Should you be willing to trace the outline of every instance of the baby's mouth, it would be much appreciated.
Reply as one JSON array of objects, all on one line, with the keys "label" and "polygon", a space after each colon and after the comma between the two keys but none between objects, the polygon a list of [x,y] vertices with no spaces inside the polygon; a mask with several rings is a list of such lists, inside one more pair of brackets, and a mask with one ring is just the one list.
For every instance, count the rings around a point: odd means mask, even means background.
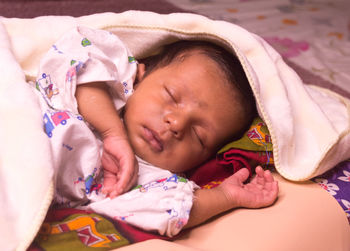
[{"label": "baby's mouth", "polygon": [[148,142],[152,149],[158,152],[164,151],[163,150],[163,144],[161,140],[157,134],[153,131],[149,129],[146,127],[144,127],[144,132],[145,140]]}]

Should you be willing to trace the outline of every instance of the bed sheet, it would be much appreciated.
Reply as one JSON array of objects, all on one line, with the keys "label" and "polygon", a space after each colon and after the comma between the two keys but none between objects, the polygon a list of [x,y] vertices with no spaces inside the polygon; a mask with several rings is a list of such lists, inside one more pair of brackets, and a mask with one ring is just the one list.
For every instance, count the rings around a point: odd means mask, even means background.
[{"label": "bed sheet", "polygon": [[261,36],[266,40],[287,60],[319,76],[323,79],[332,83],[338,88],[350,95],[350,73],[349,69],[350,63],[350,1],[344,0],[264,0],[266,1],[257,0],[167,0],[177,6],[186,10],[201,14],[213,19],[224,20],[239,25],[248,30]]}]

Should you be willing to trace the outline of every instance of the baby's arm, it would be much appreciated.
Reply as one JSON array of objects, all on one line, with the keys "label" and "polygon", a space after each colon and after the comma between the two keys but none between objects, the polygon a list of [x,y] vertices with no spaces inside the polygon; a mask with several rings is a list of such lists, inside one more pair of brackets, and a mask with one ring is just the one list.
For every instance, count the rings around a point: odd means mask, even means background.
[{"label": "baby's arm", "polygon": [[104,178],[103,191],[112,198],[130,189],[134,184],[137,178],[138,168],[137,161],[130,145],[122,122],[112,100],[111,96],[109,94],[107,85],[103,83],[87,83],[89,84],[77,85],[76,96],[79,111],[86,121],[92,125],[100,134],[103,140],[103,152],[101,161],[104,169]]},{"label": "baby's arm", "polygon": [[249,175],[248,169],[242,169],[228,178],[221,184],[219,186],[212,189],[200,189],[195,192],[195,196],[188,223],[187,222],[186,228],[195,226],[202,223],[212,217],[216,215],[231,209],[240,207],[253,208],[259,208],[269,206],[276,200],[278,193],[278,183],[274,179],[270,172],[271,171],[264,171],[259,165],[256,169],[256,175],[250,183],[244,184]]}]

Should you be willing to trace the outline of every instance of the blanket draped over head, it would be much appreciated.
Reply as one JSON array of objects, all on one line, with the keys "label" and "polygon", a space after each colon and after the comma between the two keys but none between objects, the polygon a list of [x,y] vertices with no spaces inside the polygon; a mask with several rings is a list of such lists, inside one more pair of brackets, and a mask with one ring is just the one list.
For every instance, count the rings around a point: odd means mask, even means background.
[{"label": "blanket draped over head", "polygon": [[2,244],[4,250],[25,249],[29,245],[37,232],[45,216],[53,196],[53,168],[49,140],[43,129],[43,123],[38,101],[30,89],[27,82],[35,79],[40,59],[65,32],[78,25],[107,30],[118,35],[120,39],[126,43],[136,58],[142,58],[155,52],[163,45],[181,39],[200,39],[214,42],[233,52],[240,60],[253,90],[257,103],[258,113],[267,125],[271,135],[275,165],[279,174],[289,180],[298,181],[306,180],[323,173],[342,161],[350,158],[350,101],[328,90],[304,84],[296,73],[284,62],[279,54],[258,36],[236,25],[222,21],[214,21],[198,15],[179,13],[166,15],[137,11],[130,11],[119,14],[105,13],[76,18],[65,16],[47,16],[30,19],[0,18],[0,187],[1,210],[0,215],[0,235],[7,242]]}]

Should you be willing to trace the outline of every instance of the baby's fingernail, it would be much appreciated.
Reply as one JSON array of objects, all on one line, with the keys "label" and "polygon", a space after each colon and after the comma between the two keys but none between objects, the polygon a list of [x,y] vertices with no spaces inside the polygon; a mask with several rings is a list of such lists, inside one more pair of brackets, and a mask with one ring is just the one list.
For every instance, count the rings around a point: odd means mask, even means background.
[{"label": "baby's fingernail", "polygon": [[123,188],[118,188],[117,190],[117,194],[122,194],[124,190]]},{"label": "baby's fingernail", "polygon": [[116,197],[117,195],[117,193],[115,192],[111,192],[113,193],[110,193],[109,197],[112,199]]}]

